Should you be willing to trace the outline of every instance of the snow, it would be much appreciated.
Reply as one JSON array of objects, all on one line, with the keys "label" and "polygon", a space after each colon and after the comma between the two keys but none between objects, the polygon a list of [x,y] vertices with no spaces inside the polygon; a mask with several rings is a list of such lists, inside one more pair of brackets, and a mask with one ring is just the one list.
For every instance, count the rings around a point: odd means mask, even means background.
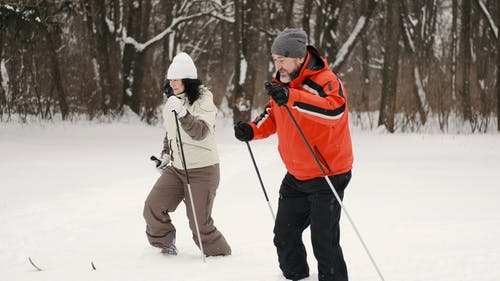
[{"label": "snow", "polygon": [[[165,257],[147,243],[142,212],[143,203],[158,174],[148,157],[161,151],[163,131],[160,126],[149,126],[133,120],[106,123],[84,122],[57,122],[22,125],[17,123],[0,123],[0,275],[3,280],[175,280],[226,281],[243,280],[282,281],[272,240],[273,222],[246,146],[234,139],[230,120],[218,120],[217,135],[221,160],[221,181],[213,213],[216,224],[232,246],[233,254],[227,257],[209,257],[204,264],[189,232],[183,204],[172,216],[178,232],[179,256]],[[500,280],[500,190],[498,181],[500,168],[500,144],[498,134],[473,135],[431,134],[387,134],[380,130],[368,132],[354,128],[352,133],[355,152],[355,163],[352,180],[346,191],[344,203],[383,274],[386,280],[481,281]],[[273,208],[277,210],[278,188],[285,171],[276,150],[276,138],[250,142]],[[342,220],[342,243],[350,274],[350,281],[380,280],[345,216]],[[310,243],[310,233],[306,230],[304,237],[312,276],[305,280],[317,280],[317,270]],[[28,262],[29,256],[45,271],[38,272]],[[95,264],[97,270],[92,270],[90,262]]]},{"label": "snow", "polygon": [[428,105],[426,97],[427,95],[425,91],[422,79],[420,77],[419,69],[417,65],[415,65],[414,70],[415,85],[416,85],[418,96],[420,100],[420,102],[423,106],[424,109],[427,113],[428,109]]},{"label": "snow", "polygon": [[247,73],[247,69],[248,67],[246,59],[242,56],[241,55],[240,62],[240,70],[239,85],[243,85],[245,82]]}]

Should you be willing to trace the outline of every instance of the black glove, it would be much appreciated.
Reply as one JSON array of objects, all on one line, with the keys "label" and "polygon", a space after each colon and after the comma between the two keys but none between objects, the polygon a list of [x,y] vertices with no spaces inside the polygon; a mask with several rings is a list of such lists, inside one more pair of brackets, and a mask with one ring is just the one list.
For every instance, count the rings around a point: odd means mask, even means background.
[{"label": "black glove", "polygon": [[274,100],[280,106],[285,104],[288,102],[289,92],[288,88],[286,86],[275,83],[265,82],[265,87],[268,93]]},{"label": "black glove", "polygon": [[164,84],[161,88],[161,91],[168,97],[173,96],[174,94],[173,90],[170,85],[169,80],[166,80]]},{"label": "black glove", "polygon": [[243,141],[250,141],[253,137],[253,130],[251,126],[247,123],[241,122],[241,121],[234,125],[235,136],[238,140]]}]

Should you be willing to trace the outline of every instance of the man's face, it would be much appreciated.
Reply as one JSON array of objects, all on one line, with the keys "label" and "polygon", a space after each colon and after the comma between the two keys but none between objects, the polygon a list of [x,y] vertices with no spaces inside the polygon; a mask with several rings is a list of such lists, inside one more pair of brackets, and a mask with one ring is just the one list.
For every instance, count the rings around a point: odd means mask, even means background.
[{"label": "man's face", "polygon": [[283,82],[287,82],[293,79],[292,78],[291,76],[294,72],[298,71],[303,62],[304,62],[305,58],[296,58],[286,57],[279,55],[274,55],[273,53],[272,57],[275,65],[276,70],[280,73],[280,80]]}]

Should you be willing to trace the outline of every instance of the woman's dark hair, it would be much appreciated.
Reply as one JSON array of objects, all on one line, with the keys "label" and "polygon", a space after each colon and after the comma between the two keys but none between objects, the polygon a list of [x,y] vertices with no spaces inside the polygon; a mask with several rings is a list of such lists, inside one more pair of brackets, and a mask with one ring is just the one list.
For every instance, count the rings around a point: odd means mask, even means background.
[{"label": "woman's dark hair", "polygon": [[200,94],[199,89],[201,85],[201,80],[197,79],[190,79],[184,78],[186,79],[182,79],[185,88],[185,92],[191,105],[197,100]]}]

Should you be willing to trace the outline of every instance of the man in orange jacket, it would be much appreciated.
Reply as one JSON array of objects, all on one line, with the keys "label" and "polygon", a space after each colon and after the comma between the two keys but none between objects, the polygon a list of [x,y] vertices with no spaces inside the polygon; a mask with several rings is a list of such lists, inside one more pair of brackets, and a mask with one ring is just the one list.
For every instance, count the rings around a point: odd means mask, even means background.
[{"label": "man in orange jacket", "polygon": [[[266,89],[271,97],[262,114],[253,121],[248,123],[240,122],[234,126],[236,138],[244,142],[265,138],[277,132],[279,144],[278,149],[287,171],[281,185],[278,210],[274,230],[274,243],[277,249],[279,264],[284,276],[288,279],[299,280],[309,276],[305,247],[302,241],[302,232],[310,225],[313,250],[318,263],[319,281],[348,281],[347,269],[340,244],[340,231],[339,224],[341,208],[325,178],[329,177],[336,191],[341,199],[350,180],[353,158],[348,119],[347,95],[340,80],[328,67],[327,60],[321,56],[315,48],[307,45],[307,35],[302,29],[286,29],[276,37],[271,49],[272,57],[277,71],[272,83],[266,85]],[[298,130],[303,132],[321,165],[321,170]],[[299,128],[294,123],[290,115],[292,114]]]}]

